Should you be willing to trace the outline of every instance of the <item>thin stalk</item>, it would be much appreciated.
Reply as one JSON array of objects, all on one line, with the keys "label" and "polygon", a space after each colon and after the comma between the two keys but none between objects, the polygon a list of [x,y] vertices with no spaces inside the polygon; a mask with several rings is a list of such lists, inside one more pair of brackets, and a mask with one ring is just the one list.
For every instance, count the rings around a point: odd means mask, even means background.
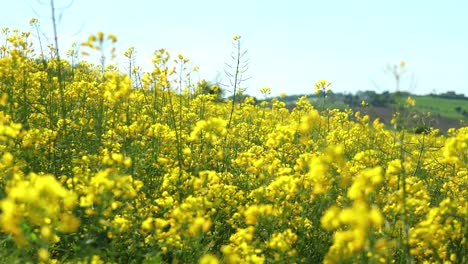
[{"label": "thin stalk", "polygon": [[[402,206],[403,210],[402,215],[402,227],[403,235],[401,243],[403,244],[404,256],[406,262],[409,262],[411,257],[410,253],[409,240],[409,229],[407,226],[408,221],[407,216],[407,211],[406,202],[407,198],[406,183],[406,173],[402,172],[400,177],[402,192]],[[403,145],[405,135],[403,131],[402,130],[401,136],[400,157],[403,162],[404,160],[404,156],[403,158],[404,150],[404,143]]]},{"label": "thin stalk", "polygon": [[233,100],[230,112],[229,119],[227,127],[229,129],[231,126],[232,118],[235,106],[237,92],[237,88],[239,81],[239,73],[241,52],[240,51],[240,42],[241,41],[237,40],[237,53],[236,68],[234,76],[233,98]]},{"label": "thin stalk", "polygon": [[58,65],[57,66],[57,71],[59,83],[60,103],[60,115],[62,119],[65,119],[66,115],[65,105],[64,92],[64,83],[62,73],[61,58],[60,58],[58,41],[57,26],[55,14],[55,11],[54,0],[51,0],[50,4],[51,6],[52,20],[54,36],[55,48],[56,56]]},{"label": "thin stalk", "polygon": [[413,176],[415,176],[421,165],[423,153],[424,152],[425,138],[425,133],[423,132],[421,145],[418,157],[417,163],[415,169],[413,173]]}]

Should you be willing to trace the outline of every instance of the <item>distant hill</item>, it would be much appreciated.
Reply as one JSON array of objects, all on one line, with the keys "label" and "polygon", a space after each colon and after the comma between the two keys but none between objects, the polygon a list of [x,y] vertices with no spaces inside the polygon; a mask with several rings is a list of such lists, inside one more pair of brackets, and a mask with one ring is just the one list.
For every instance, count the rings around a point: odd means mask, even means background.
[{"label": "distant hill", "polygon": [[[327,95],[326,102],[326,107],[343,109],[350,108],[356,111],[360,111],[365,112],[370,115],[372,119],[379,118],[388,126],[393,115],[397,110],[406,112],[411,111],[411,117],[414,118],[412,126],[418,126],[422,125],[437,128],[442,132],[446,132],[450,128],[458,128],[464,126],[468,123],[468,98],[462,94],[457,94],[453,92],[448,92],[441,94],[416,95],[406,92],[398,92],[392,93],[388,92],[378,93],[374,91],[361,91],[354,94],[334,93]],[[288,95],[278,99],[286,103],[287,107],[293,109],[297,101],[302,95]],[[322,98],[313,94],[306,95],[313,106],[319,107],[322,103]],[[416,100],[416,105],[405,110],[406,100],[409,96]],[[364,100],[367,106],[363,108],[361,104]]]}]

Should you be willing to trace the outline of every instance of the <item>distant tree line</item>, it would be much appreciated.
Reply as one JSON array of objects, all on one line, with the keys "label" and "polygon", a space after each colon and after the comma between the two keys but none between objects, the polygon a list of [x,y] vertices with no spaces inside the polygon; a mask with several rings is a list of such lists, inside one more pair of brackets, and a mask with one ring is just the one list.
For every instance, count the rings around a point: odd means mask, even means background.
[{"label": "distant tree line", "polygon": [[[393,92],[385,91],[381,93],[370,90],[365,91],[359,91],[353,94],[347,93],[333,92],[327,95],[327,100],[330,102],[340,102],[352,108],[361,106],[363,100],[367,105],[377,107],[386,107],[393,106],[410,96],[414,96],[413,94],[403,91]],[[234,96],[226,96],[226,92],[225,88],[221,87],[214,83],[203,81],[198,84],[198,92],[204,94],[217,94],[217,100],[221,100],[224,98],[228,100],[232,100]],[[449,91],[439,94],[432,93],[428,95],[437,98],[456,99],[467,100],[468,102],[468,98],[463,94],[458,94],[452,91]],[[304,96],[304,94],[296,95],[286,95],[278,99],[286,103],[289,108],[293,107],[300,97]],[[468,117],[468,111],[458,106],[454,110],[466,117]],[[236,98],[236,102],[241,102],[251,95],[245,94],[239,94]],[[318,98],[318,96],[314,94],[306,94],[307,97],[311,99]],[[265,99],[254,98],[255,103],[259,103]]]},{"label": "distant tree line", "polygon": [[444,98],[453,99],[457,99],[468,100],[468,97],[464,97],[466,96],[463,94],[457,94],[456,92],[452,91],[448,91],[446,92],[441,94],[437,94],[431,93],[430,96]]}]

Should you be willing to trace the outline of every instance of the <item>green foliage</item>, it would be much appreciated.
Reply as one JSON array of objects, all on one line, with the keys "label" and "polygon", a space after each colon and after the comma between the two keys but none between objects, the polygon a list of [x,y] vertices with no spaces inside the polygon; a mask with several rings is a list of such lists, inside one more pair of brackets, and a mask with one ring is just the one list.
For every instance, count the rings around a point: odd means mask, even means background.
[{"label": "green foliage", "polygon": [[[434,115],[448,118],[456,120],[464,119],[467,120],[467,116],[463,116],[463,110],[468,111],[468,98],[461,99],[457,99],[447,98],[443,96],[432,96],[428,95],[426,96],[415,96],[414,98],[416,101],[415,109],[420,112],[430,112]],[[460,111],[457,111],[457,107],[459,107]]]}]

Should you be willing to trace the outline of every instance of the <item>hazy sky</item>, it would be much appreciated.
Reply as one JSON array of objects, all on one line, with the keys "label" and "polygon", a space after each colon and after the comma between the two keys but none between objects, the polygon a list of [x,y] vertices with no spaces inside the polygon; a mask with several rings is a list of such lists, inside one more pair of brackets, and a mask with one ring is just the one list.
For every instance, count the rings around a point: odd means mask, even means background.
[{"label": "hazy sky", "polygon": [[[132,45],[137,51],[137,62],[147,70],[151,69],[151,58],[154,50],[166,48],[174,57],[181,53],[190,58],[193,64],[200,66],[200,77],[209,80],[214,80],[218,77],[225,78],[223,71],[224,63],[231,63],[232,39],[233,35],[241,35],[242,47],[249,50],[250,68],[248,74],[253,77],[245,83],[248,87],[247,93],[258,97],[261,86],[271,86],[273,96],[283,92],[287,94],[312,93],[315,81],[322,79],[331,81],[333,90],[341,92],[354,92],[360,90],[393,91],[395,86],[390,73],[385,73],[386,66],[406,61],[407,73],[401,84],[401,89],[420,94],[435,92],[439,93],[451,90],[468,95],[468,1],[464,0],[327,0],[276,1],[246,0],[225,1],[221,0],[137,0],[131,1],[97,0],[55,0],[57,8],[72,5],[57,11],[61,18],[58,30],[62,50],[68,49],[71,43],[85,41],[90,34],[99,31],[115,33],[119,39],[117,47],[120,55]],[[44,32],[52,37],[49,0],[3,0],[0,27],[18,28],[23,31],[30,30],[29,21],[33,16],[39,18]]]}]

